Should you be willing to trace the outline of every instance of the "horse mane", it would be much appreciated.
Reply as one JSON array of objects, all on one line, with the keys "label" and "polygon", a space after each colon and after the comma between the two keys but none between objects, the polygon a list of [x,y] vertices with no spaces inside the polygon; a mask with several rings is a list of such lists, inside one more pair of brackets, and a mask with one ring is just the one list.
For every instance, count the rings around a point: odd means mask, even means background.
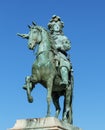
[{"label": "horse mane", "polygon": [[39,26],[37,26],[39,30],[40,28],[41,32],[42,30],[45,31],[48,37],[49,42],[50,40],[51,48],[55,50],[56,50],[55,45],[56,44],[54,40],[51,35],[51,34],[46,28]]},{"label": "horse mane", "polygon": [[47,30],[46,29],[48,36],[49,40],[51,43],[52,47],[54,47],[53,49],[55,49],[54,45],[55,45],[55,42],[51,35],[51,33]]},{"label": "horse mane", "polygon": [[56,50],[55,46],[55,42],[52,37],[50,32],[48,30],[41,26],[32,25],[31,28],[32,29],[37,28],[39,31],[44,32],[42,31],[46,32],[46,33],[48,37],[49,42],[50,40],[51,48],[54,50]]}]

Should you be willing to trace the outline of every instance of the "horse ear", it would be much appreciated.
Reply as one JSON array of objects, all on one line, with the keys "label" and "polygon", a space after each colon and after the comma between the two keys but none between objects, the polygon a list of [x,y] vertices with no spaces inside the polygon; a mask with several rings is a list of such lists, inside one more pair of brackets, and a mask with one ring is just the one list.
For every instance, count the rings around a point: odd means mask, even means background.
[{"label": "horse ear", "polygon": [[29,30],[31,27],[29,24],[28,26]]},{"label": "horse ear", "polygon": [[36,25],[36,23],[32,21],[32,23],[35,27]]}]

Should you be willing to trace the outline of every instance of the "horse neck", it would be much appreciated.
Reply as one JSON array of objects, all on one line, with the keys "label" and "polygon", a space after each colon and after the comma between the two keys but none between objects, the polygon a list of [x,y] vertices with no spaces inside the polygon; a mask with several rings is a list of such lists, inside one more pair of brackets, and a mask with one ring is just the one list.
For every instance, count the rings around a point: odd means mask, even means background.
[{"label": "horse neck", "polygon": [[43,30],[42,33],[42,40],[39,45],[38,52],[39,53],[40,53],[51,50],[51,42],[48,35],[47,31]]},{"label": "horse neck", "polygon": [[43,31],[42,34],[42,40],[39,45],[37,53],[37,60],[41,62],[41,63],[45,63],[45,62],[50,60],[51,62],[53,60],[54,56],[53,52],[52,51],[51,45],[52,43],[47,32],[45,31]]}]

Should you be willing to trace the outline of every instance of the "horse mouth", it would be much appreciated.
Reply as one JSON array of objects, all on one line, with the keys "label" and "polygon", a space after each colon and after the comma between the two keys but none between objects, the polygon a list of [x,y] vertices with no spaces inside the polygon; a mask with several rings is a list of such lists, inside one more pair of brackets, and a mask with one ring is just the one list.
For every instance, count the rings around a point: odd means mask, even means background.
[{"label": "horse mouth", "polygon": [[29,42],[28,47],[31,51],[32,50],[34,49],[35,45],[34,46],[31,42],[30,44]]}]

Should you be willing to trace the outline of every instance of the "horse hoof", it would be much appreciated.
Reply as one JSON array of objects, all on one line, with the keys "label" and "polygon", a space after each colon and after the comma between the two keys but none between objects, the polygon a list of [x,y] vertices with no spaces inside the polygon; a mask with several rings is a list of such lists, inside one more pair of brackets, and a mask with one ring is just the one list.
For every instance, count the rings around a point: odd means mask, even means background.
[{"label": "horse hoof", "polygon": [[33,97],[31,96],[32,97],[28,97],[29,104],[30,103],[34,102],[33,101]]},{"label": "horse hoof", "polygon": [[50,117],[50,114],[47,114],[46,117]]},{"label": "horse hoof", "polygon": [[68,123],[67,119],[63,119],[63,122]]},{"label": "horse hoof", "polygon": [[25,84],[22,88],[25,90],[27,90],[27,86]]},{"label": "horse hoof", "polygon": [[58,118],[58,115],[55,115],[55,118]]}]

